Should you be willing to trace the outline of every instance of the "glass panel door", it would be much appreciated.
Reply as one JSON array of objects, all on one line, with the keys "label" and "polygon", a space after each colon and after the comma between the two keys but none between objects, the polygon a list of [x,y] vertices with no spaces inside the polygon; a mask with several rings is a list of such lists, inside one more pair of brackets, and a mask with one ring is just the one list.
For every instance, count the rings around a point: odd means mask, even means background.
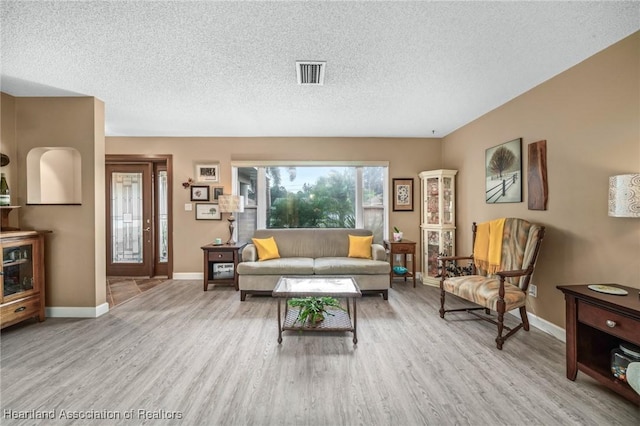
[{"label": "glass panel door", "polygon": [[109,210],[108,221],[108,254],[107,275],[113,275],[150,276],[153,256],[151,216],[151,174],[150,165],[107,165],[107,182],[109,186],[108,197]]},{"label": "glass panel door", "polygon": [[21,293],[31,292],[34,286],[33,244],[25,244],[23,245],[5,246],[2,251],[3,261],[3,277],[4,281],[3,290],[3,299]]},{"label": "glass panel door", "polygon": [[434,177],[435,178],[428,178],[427,181],[426,195],[427,213],[427,224],[434,225],[440,225],[439,208],[440,203],[439,192],[439,179]]}]

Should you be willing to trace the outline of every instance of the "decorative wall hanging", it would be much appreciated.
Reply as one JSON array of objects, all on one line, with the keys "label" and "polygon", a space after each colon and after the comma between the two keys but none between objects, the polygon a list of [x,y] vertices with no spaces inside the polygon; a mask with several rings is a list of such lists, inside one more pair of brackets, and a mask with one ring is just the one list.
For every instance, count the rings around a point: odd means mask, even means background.
[{"label": "decorative wall hanging", "polygon": [[393,211],[413,211],[413,178],[395,178],[392,180],[393,186]]},{"label": "decorative wall hanging", "polygon": [[209,201],[209,186],[202,186],[192,185],[191,187],[190,185],[191,196],[190,200],[193,201]]},{"label": "decorative wall hanging", "polygon": [[212,200],[215,202],[218,202],[219,200],[219,196],[223,195],[223,192],[224,188],[222,187],[213,187],[213,196]]},{"label": "decorative wall hanging", "polygon": [[196,220],[221,220],[221,212],[218,204],[208,203],[196,203]]},{"label": "decorative wall hanging", "polygon": [[528,187],[528,210],[547,210],[548,192],[547,170],[546,149],[546,140],[542,140],[528,145],[528,177],[527,181]]},{"label": "decorative wall hanging", "polygon": [[485,198],[487,203],[507,203],[522,202],[522,160],[521,149],[522,139],[518,138],[486,150],[485,159],[486,180],[485,191]]},{"label": "decorative wall hanging", "polygon": [[219,182],[219,163],[215,163],[211,163],[201,164],[196,164],[195,169],[195,181],[203,183],[215,183]]}]

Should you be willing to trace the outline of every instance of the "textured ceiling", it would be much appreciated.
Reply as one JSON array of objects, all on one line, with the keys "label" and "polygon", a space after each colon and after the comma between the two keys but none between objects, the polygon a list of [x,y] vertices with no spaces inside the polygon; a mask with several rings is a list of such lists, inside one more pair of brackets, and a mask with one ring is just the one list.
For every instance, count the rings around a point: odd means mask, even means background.
[{"label": "textured ceiling", "polygon": [[[181,1],[33,2],[1,0],[1,90],[15,96],[94,96],[106,102],[106,135],[143,136],[309,136],[442,137],[469,122],[640,29],[640,2],[625,2],[249,2]],[[299,86],[296,82],[295,60],[326,60],[325,86]]]}]

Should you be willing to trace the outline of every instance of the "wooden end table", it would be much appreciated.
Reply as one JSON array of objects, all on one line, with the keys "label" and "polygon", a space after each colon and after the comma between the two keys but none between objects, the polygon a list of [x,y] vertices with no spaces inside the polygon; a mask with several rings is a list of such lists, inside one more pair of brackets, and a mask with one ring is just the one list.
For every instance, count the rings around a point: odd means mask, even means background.
[{"label": "wooden end table", "polygon": [[[203,283],[204,291],[208,291],[208,285],[213,283],[218,284],[232,284],[237,292],[239,290],[238,281],[237,266],[241,259],[241,250],[247,243],[232,244],[234,245],[224,244],[210,244],[200,247],[203,251],[204,263],[204,270]],[[233,274],[232,278],[223,278],[217,279],[213,276],[215,264],[221,264],[224,263],[233,263]]]},{"label": "wooden end table", "polygon": [[[415,267],[416,261],[415,257],[416,249],[416,242],[405,239],[398,241],[394,241],[384,240],[385,247],[389,255],[391,268],[390,275],[390,287],[393,287],[393,280],[394,276],[403,277],[406,283],[407,277],[412,277],[414,289],[416,284],[416,274]],[[403,275],[395,274],[393,269],[394,257],[395,254],[399,254],[403,255],[403,261],[402,266],[408,269],[407,266],[407,255],[411,253],[411,271]]]},{"label": "wooden end table", "polygon": [[627,290],[628,295],[612,295],[602,293],[589,289],[587,285],[556,286],[565,294],[566,308],[566,358],[567,378],[572,381],[576,379],[578,371],[582,371],[613,391],[634,402],[640,404],[640,396],[627,383],[615,378],[610,370],[610,353],[612,349],[618,348],[620,343],[627,342],[640,347],[640,290],[616,284],[602,284]]}]

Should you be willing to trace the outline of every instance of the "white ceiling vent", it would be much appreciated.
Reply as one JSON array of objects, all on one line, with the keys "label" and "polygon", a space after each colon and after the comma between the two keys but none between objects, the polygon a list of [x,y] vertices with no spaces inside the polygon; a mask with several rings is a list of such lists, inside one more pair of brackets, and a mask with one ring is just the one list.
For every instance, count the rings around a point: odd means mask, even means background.
[{"label": "white ceiling vent", "polygon": [[296,61],[297,81],[299,85],[323,85],[324,81],[324,78],[326,62],[322,61]]}]

